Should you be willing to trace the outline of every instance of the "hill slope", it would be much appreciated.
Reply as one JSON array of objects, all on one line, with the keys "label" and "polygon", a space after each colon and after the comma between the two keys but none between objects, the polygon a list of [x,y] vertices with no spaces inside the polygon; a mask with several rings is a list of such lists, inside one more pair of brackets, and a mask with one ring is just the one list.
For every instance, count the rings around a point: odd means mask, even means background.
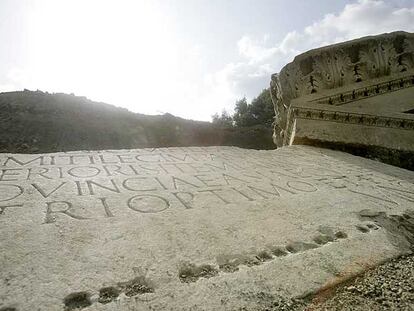
[{"label": "hill slope", "polygon": [[182,119],[168,114],[156,116],[151,116],[133,113],[125,109],[102,103],[95,102],[83,97],[64,94],[51,94],[38,91],[26,91],[0,93],[0,152],[16,152],[25,153],[81,150],[134,148],[155,147],[186,146],[230,145],[248,148],[267,149],[275,148],[271,138],[272,132],[271,128],[257,127],[230,129],[217,128],[208,122],[195,121]]}]

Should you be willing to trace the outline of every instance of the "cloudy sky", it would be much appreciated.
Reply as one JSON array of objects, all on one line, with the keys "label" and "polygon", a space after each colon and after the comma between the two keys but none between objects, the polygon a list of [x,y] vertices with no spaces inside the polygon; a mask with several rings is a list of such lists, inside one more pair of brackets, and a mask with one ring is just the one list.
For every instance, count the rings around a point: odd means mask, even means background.
[{"label": "cloudy sky", "polygon": [[200,120],[210,120],[212,114],[226,109],[231,112],[236,100],[245,96],[250,100],[268,86],[271,74],[278,71],[298,53],[320,46],[363,36],[399,30],[414,32],[414,0],[352,0],[147,0],[0,0],[0,92],[26,89],[72,93],[127,108],[131,111],[150,114],[169,113],[182,117]]}]

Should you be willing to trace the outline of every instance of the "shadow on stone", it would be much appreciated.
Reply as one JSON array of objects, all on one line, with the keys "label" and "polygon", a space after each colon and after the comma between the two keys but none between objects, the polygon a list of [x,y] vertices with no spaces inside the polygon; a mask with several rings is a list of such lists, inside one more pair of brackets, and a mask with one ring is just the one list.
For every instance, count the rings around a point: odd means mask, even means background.
[{"label": "shadow on stone", "polygon": [[87,292],[77,292],[67,295],[64,299],[65,310],[70,310],[81,309],[89,306],[93,304],[92,303],[90,299],[90,294]]},{"label": "shadow on stone", "polygon": [[317,244],[298,241],[297,242],[293,242],[287,245],[286,248],[290,253],[297,253],[305,251],[311,249],[317,248],[318,246]]},{"label": "shadow on stone", "polygon": [[105,304],[110,302],[117,298],[119,296],[120,292],[120,291],[118,288],[114,287],[105,287],[99,290],[99,297],[98,301],[101,303]]},{"label": "shadow on stone", "polygon": [[134,296],[139,294],[154,293],[154,288],[146,278],[142,276],[140,276],[126,282],[118,283],[118,285],[121,289],[121,290],[125,292],[125,295],[129,297]]},{"label": "shadow on stone", "polygon": [[181,281],[186,283],[190,282],[194,282],[198,280],[200,278],[209,278],[217,275],[218,274],[218,270],[213,267],[213,266],[205,264],[205,265],[196,266],[196,265],[189,263],[183,263],[180,268],[179,271],[179,277]]}]

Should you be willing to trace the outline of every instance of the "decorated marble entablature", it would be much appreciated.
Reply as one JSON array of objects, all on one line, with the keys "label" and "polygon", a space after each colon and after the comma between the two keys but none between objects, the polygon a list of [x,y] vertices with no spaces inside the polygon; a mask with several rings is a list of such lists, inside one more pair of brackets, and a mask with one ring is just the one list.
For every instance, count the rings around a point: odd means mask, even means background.
[{"label": "decorated marble entablature", "polygon": [[[306,116],[308,111],[313,109],[330,111],[324,116],[353,115],[367,115],[365,103],[368,99],[370,103],[377,101],[381,103],[376,107],[380,115],[376,118],[388,124],[394,124],[394,119],[409,118],[403,122],[396,122],[404,127],[394,125],[393,128],[412,129],[411,125],[414,121],[411,114],[402,115],[386,122],[384,112],[390,112],[403,113],[406,105],[397,105],[384,109],[385,105],[390,105],[391,100],[384,100],[383,95],[392,94],[397,97],[401,94],[414,105],[414,97],[400,91],[408,89],[412,93],[414,89],[414,34],[403,32],[396,32],[377,36],[366,37],[309,51],[295,57],[294,61],[288,64],[277,74],[271,75],[271,93],[276,115],[274,125],[274,141],[277,146],[290,145],[294,140],[297,126],[296,119],[300,116]],[[335,119],[324,117],[311,120],[337,122]],[[363,125],[377,126],[375,122],[367,124],[364,120]],[[335,106],[341,106],[342,110],[335,112]],[[348,123],[347,119],[343,118],[341,122]],[[371,110],[368,115],[377,114]],[[361,118],[366,121],[371,118]],[[360,105],[355,105],[358,100]]]}]

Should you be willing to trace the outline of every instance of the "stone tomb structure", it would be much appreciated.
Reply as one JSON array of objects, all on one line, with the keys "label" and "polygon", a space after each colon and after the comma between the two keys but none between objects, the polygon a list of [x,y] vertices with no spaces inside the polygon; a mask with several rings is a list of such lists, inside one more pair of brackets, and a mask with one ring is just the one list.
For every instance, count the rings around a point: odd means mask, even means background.
[{"label": "stone tomb structure", "polygon": [[32,155],[0,154],[0,310],[237,310],[252,310],[283,305],[291,298],[302,298],[338,283],[386,260],[409,252],[413,245],[414,207],[414,173],[406,170],[339,152],[303,146],[292,146],[270,151],[245,150],[233,147],[178,148],[77,152]]},{"label": "stone tomb structure", "polygon": [[274,140],[277,146],[296,144],[307,144],[332,147],[340,146],[342,150],[360,150],[359,154],[367,153],[377,157],[390,153],[401,158],[402,164],[385,157],[384,160],[413,169],[413,163],[406,161],[408,156],[414,157],[414,33],[396,32],[388,34],[363,38],[312,50],[297,56],[294,61],[286,65],[279,74],[273,74],[271,84],[271,92],[276,114],[274,133]]}]

